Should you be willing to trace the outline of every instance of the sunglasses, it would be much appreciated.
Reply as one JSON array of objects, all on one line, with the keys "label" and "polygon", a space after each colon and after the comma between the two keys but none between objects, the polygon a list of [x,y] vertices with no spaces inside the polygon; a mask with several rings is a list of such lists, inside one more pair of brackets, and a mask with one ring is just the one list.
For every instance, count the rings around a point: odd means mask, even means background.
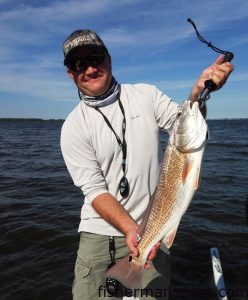
[{"label": "sunglasses", "polygon": [[103,51],[97,51],[99,52],[95,52],[88,56],[83,58],[75,58],[68,62],[66,66],[71,70],[75,72],[81,72],[86,70],[89,66],[94,67],[96,67],[103,63],[105,59],[106,55],[107,54]]}]

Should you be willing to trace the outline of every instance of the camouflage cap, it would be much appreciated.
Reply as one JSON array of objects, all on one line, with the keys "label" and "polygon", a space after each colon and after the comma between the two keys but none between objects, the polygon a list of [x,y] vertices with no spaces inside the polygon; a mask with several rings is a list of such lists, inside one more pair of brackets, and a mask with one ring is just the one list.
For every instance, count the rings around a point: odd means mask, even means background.
[{"label": "camouflage cap", "polygon": [[64,62],[65,66],[67,62],[70,55],[75,48],[82,47],[99,47],[105,49],[107,52],[107,49],[103,42],[98,35],[94,32],[90,30],[76,30],[65,40],[63,44],[64,60]]}]

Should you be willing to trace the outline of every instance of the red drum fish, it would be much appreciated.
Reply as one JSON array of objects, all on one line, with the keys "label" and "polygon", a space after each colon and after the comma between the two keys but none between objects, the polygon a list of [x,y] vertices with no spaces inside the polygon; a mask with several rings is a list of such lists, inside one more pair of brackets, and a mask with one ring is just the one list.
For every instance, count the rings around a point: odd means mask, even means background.
[{"label": "red drum fish", "polygon": [[196,190],[199,186],[201,165],[204,150],[207,143],[208,129],[207,124],[200,111],[198,102],[185,101],[178,107],[178,112],[169,135],[169,139],[167,147],[165,151],[161,167],[159,180],[157,186],[138,231],[138,246],[139,256],[135,257],[131,255],[125,257],[119,262],[107,271],[106,277],[116,279],[122,283],[126,288],[135,289],[139,289],[141,286],[142,273],[145,272],[144,266],[148,256],[153,246],[159,241],[163,241],[169,249],[172,244],[182,217],[186,211],[193,197]]}]

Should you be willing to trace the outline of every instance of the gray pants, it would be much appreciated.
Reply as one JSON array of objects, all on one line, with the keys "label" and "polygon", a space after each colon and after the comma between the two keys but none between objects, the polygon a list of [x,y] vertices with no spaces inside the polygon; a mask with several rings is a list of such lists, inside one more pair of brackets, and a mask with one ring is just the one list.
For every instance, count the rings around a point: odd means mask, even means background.
[{"label": "gray pants", "polygon": [[[111,262],[109,251],[109,237],[107,236],[83,232],[81,234],[78,254],[75,266],[75,277],[72,290],[73,294],[73,300],[88,300],[111,299],[122,299],[109,296],[105,287],[105,275],[107,267]],[[148,270],[144,270],[144,274],[142,280],[142,289],[137,296],[140,299],[160,299],[166,299],[166,292],[168,288],[170,271],[170,257],[168,249],[162,244],[155,259],[154,258],[152,268]],[[125,244],[125,237],[115,237],[116,256],[115,254],[116,262],[128,254],[128,250]],[[129,290],[127,296],[127,297],[131,296]]]}]

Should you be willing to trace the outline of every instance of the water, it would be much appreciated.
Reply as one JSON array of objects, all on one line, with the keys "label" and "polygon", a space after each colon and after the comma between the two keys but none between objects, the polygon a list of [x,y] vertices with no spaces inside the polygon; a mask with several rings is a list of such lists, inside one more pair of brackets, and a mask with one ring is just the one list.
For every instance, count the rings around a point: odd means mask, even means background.
[{"label": "water", "polygon": [[[81,206],[83,198],[79,189],[74,187],[65,167],[60,150],[59,142],[61,123],[41,122],[34,123],[26,122],[0,122],[0,201],[1,205],[0,216],[0,299],[14,300],[71,299],[71,286],[73,279],[73,271],[79,237],[77,231]],[[200,299],[213,300],[217,298],[213,288],[213,280],[209,250],[214,246],[219,249],[226,284],[229,294],[229,299],[248,300],[248,224],[245,209],[248,192],[247,187],[248,177],[247,173],[248,161],[248,119],[244,120],[229,120],[209,121],[210,137],[203,164],[201,187],[195,196],[180,226],[172,250],[171,300],[184,299]],[[161,133],[161,138],[165,147],[166,137]]]}]

